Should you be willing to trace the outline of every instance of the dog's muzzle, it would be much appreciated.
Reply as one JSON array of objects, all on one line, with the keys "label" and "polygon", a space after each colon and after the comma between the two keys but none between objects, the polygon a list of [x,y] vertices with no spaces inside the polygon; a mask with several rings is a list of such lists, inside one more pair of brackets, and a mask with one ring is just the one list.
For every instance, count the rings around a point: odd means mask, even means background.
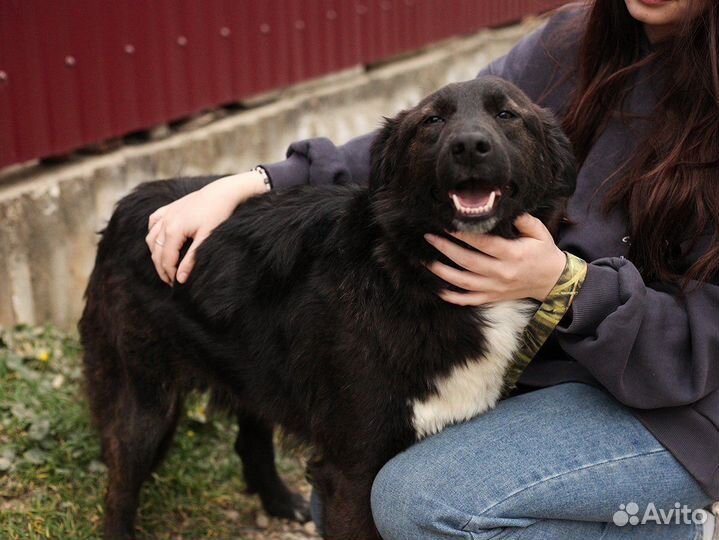
[{"label": "dog's muzzle", "polygon": [[509,162],[488,134],[481,130],[473,130],[452,135],[444,145],[443,152],[442,167],[445,177],[450,179],[446,194],[454,209],[454,225],[460,230],[471,230],[479,232],[486,232],[495,226],[498,221],[498,208],[505,193],[507,182]]}]

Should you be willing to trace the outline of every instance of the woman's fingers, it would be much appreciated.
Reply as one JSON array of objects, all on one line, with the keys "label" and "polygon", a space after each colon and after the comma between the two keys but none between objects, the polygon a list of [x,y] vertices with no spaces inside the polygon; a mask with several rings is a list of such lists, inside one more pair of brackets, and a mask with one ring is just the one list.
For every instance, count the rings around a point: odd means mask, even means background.
[{"label": "woman's fingers", "polygon": [[160,262],[162,253],[162,247],[163,241],[161,237],[163,226],[162,219],[154,223],[145,238],[146,245],[150,251],[153,264],[160,278],[168,284],[168,279],[163,270]]},{"label": "woman's fingers", "polygon": [[468,249],[461,246],[450,240],[429,234],[425,234],[425,239],[435,248],[461,267],[472,272],[485,276],[493,275],[496,261],[491,257],[483,253]]},{"label": "woman's fingers", "polygon": [[191,245],[182,260],[177,270],[177,274],[176,281],[181,284],[186,281],[195,264],[196,258],[196,251],[208,236],[207,234],[202,235],[198,233],[195,237]]},{"label": "woman's fingers", "polygon": [[161,268],[170,284],[174,281],[181,249],[189,237],[180,230],[166,227],[163,230],[164,234],[160,248],[161,252],[159,259]]},{"label": "woman's fingers", "polygon": [[[512,254],[516,251],[516,242],[496,235],[488,234],[480,234],[458,231],[450,234],[478,250],[492,257],[502,259],[510,258]],[[544,241],[548,241],[552,240],[551,234],[542,222],[531,214],[525,213],[515,219],[514,224],[520,234],[520,237],[529,238]]]},{"label": "woman's fingers", "polygon": [[159,208],[149,216],[148,221],[148,232],[152,229],[156,223],[162,219],[165,213],[167,206],[164,206]]},{"label": "woman's fingers", "polygon": [[449,283],[467,291],[477,292],[486,290],[490,284],[488,279],[475,273],[467,271],[456,269],[436,261],[426,266],[432,273]]},{"label": "woman's fingers", "polygon": [[439,277],[468,292],[444,291],[440,296],[447,301],[459,305],[479,305],[495,301],[529,297],[542,301],[557,280],[566,261],[566,257],[555,244],[550,233],[541,221],[527,213],[513,221],[520,235],[515,239],[507,239],[494,235],[457,232],[451,234],[471,248],[463,247],[449,239],[431,235],[425,235],[426,240],[440,252],[462,268],[458,270],[437,262],[429,264],[428,268]]},{"label": "woman's fingers", "polygon": [[505,258],[512,249],[511,241],[496,235],[486,234],[480,234],[458,231],[449,234],[489,256],[495,258]]},{"label": "woman's fingers", "polygon": [[551,234],[544,224],[537,218],[527,213],[521,215],[514,221],[514,225],[522,236],[539,240],[549,241],[553,241]]},{"label": "woman's fingers", "polygon": [[[172,262],[172,251],[176,241],[165,229],[163,220],[161,218],[154,223],[145,239],[147,245],[150,250],[153,264],[160,278],[166,283],[171,284],[174,277],[174,266]],[[175,266],[179,255],[179,250],[182,245],[180,242],[180,247],[175,254]]]},{"label": "woman's fingers", "polygon": [[[151,225],[148,235],[144,238],[151,252],[153,264],[158,274],[163,281],[171,285],[175,279],[181,249],[189,236],[178,229],[166,227],[162,215]],[[206,234],[196,238],[183,261],[185,263],[183,268],[184,278],[178,281],[183,283],[194,265],[194,251],[207,236]]]},{"label": "woman's fingers", "polygon": [[165,271],[162,265],[162,260],[163,248],[161,239],[156,238],[153,245],[151,258],[154,266],[160,278],[167,284],[171,284],[171,280]]},{"label": "woman's fingers", "polygon": [[148,234],[146,235],[145,240],[147,246],[151,253],[154,251],[155,245],[155,240],[160,231],[161,226],[161,222],[157,221],[148,229]]},{"label": "woman's fingers", "polygon": [[495,301],[495,300],[489,293],[477,292],[463,293],[445,290],[438,294],[446,302],[462,306],[478,306]]}]

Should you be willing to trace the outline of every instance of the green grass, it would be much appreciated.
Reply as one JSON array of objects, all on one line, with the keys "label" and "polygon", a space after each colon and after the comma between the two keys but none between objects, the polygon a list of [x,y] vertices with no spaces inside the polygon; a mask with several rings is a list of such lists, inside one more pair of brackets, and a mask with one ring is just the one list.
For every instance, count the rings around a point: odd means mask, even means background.
[{"label": "green grass", "polygon": [[[76,539],[99,538],[105,485],[105,468],[100,462],[98,439],[91,426],[83,394],[79,345],[76,338],[49,328],[20,327],[10,330],[0,328],[0,536],[3,540]],[[203,396],[195,396],[188,405],[188,412],[180,423],[174,444],[166,461],[144,487],[138,521],[139,538],[259,538],[252,527],[260,504],[256,497],[244,495],[239,460],[232,450],[237,428],[226,419],[205,419]],[[279,461],[280,472],[294,485],[300,484],[303,472],[299,459],[282,457]]]}]

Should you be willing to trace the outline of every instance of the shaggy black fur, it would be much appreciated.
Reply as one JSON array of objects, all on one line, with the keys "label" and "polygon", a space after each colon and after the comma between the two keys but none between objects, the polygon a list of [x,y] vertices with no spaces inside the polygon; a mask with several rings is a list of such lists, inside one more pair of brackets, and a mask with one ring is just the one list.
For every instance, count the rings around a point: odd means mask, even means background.
[{"label": "shaggy black fur", "polygon": [[[459,364],[482,356],[481,310],[450,305],[435,295],[441,285],[422,265],[438,256],[423,239],[423,233],[470,228],[481,230],[491,223],[495,233],[512,237],[512,219],[527,210],[552,225],[574,189],[574,164],[568,142],[549,113],[532,104],[520,90],[499,79],[487,77],[445,87],[385,124],[372,149],[372,186],[303,187],[250,199],[210,236],[198,252],[197,264],[186,286],[166,287],[155,274],[144,240],[150,212],[210,182],[212,178],[171,180],[144,184],[120,202],[102,237],[80,327],[85,353],[85,372],[92,411],[100,430],[109,476],[104,530],[106,539],[132,539],[140,488],[169,446],[186,392],[194,388],[212,388],[238,417],[241,431],[235,448],[242,458],[246,480],[271,515],[307,519],[306,503],[286,488],[274,469],[272,426],[278,425],[314,450],[310,473],[325,502],[325,538],[362,540],[378,538],[369,507],[371,482],[384,462],[416,441],[409,402],[432,394],[434,380]],[[476,218],[458,215],[448,192],[461,188],[501,190],[502,195],[492,215]]]}]

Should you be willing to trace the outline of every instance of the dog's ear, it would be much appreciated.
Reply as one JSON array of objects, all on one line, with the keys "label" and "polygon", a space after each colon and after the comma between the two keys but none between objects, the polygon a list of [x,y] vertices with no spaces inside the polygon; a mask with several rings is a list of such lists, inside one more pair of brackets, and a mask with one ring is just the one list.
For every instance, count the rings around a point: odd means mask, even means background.
[{"label": "dog's ear", "polygon": [[392,118],[385,117],[383,126],[373,141],[370,152],[371,157],[369,186],[371,191],[375,191],[388,185],[397,173],[397,166],[400,161],[398,151],[401,124],[409,111],[403,111]]},{"label": "dog's ear", "polygon": [[554,190],[557,195],[563,197],[570,197],[574,193],[576,185],[577,166],[571,142],[564,133],[559,123],[555,117],[549,110],[537,107],[541,128],[544,150],[543,158],[547,160],[551,173]]}]

